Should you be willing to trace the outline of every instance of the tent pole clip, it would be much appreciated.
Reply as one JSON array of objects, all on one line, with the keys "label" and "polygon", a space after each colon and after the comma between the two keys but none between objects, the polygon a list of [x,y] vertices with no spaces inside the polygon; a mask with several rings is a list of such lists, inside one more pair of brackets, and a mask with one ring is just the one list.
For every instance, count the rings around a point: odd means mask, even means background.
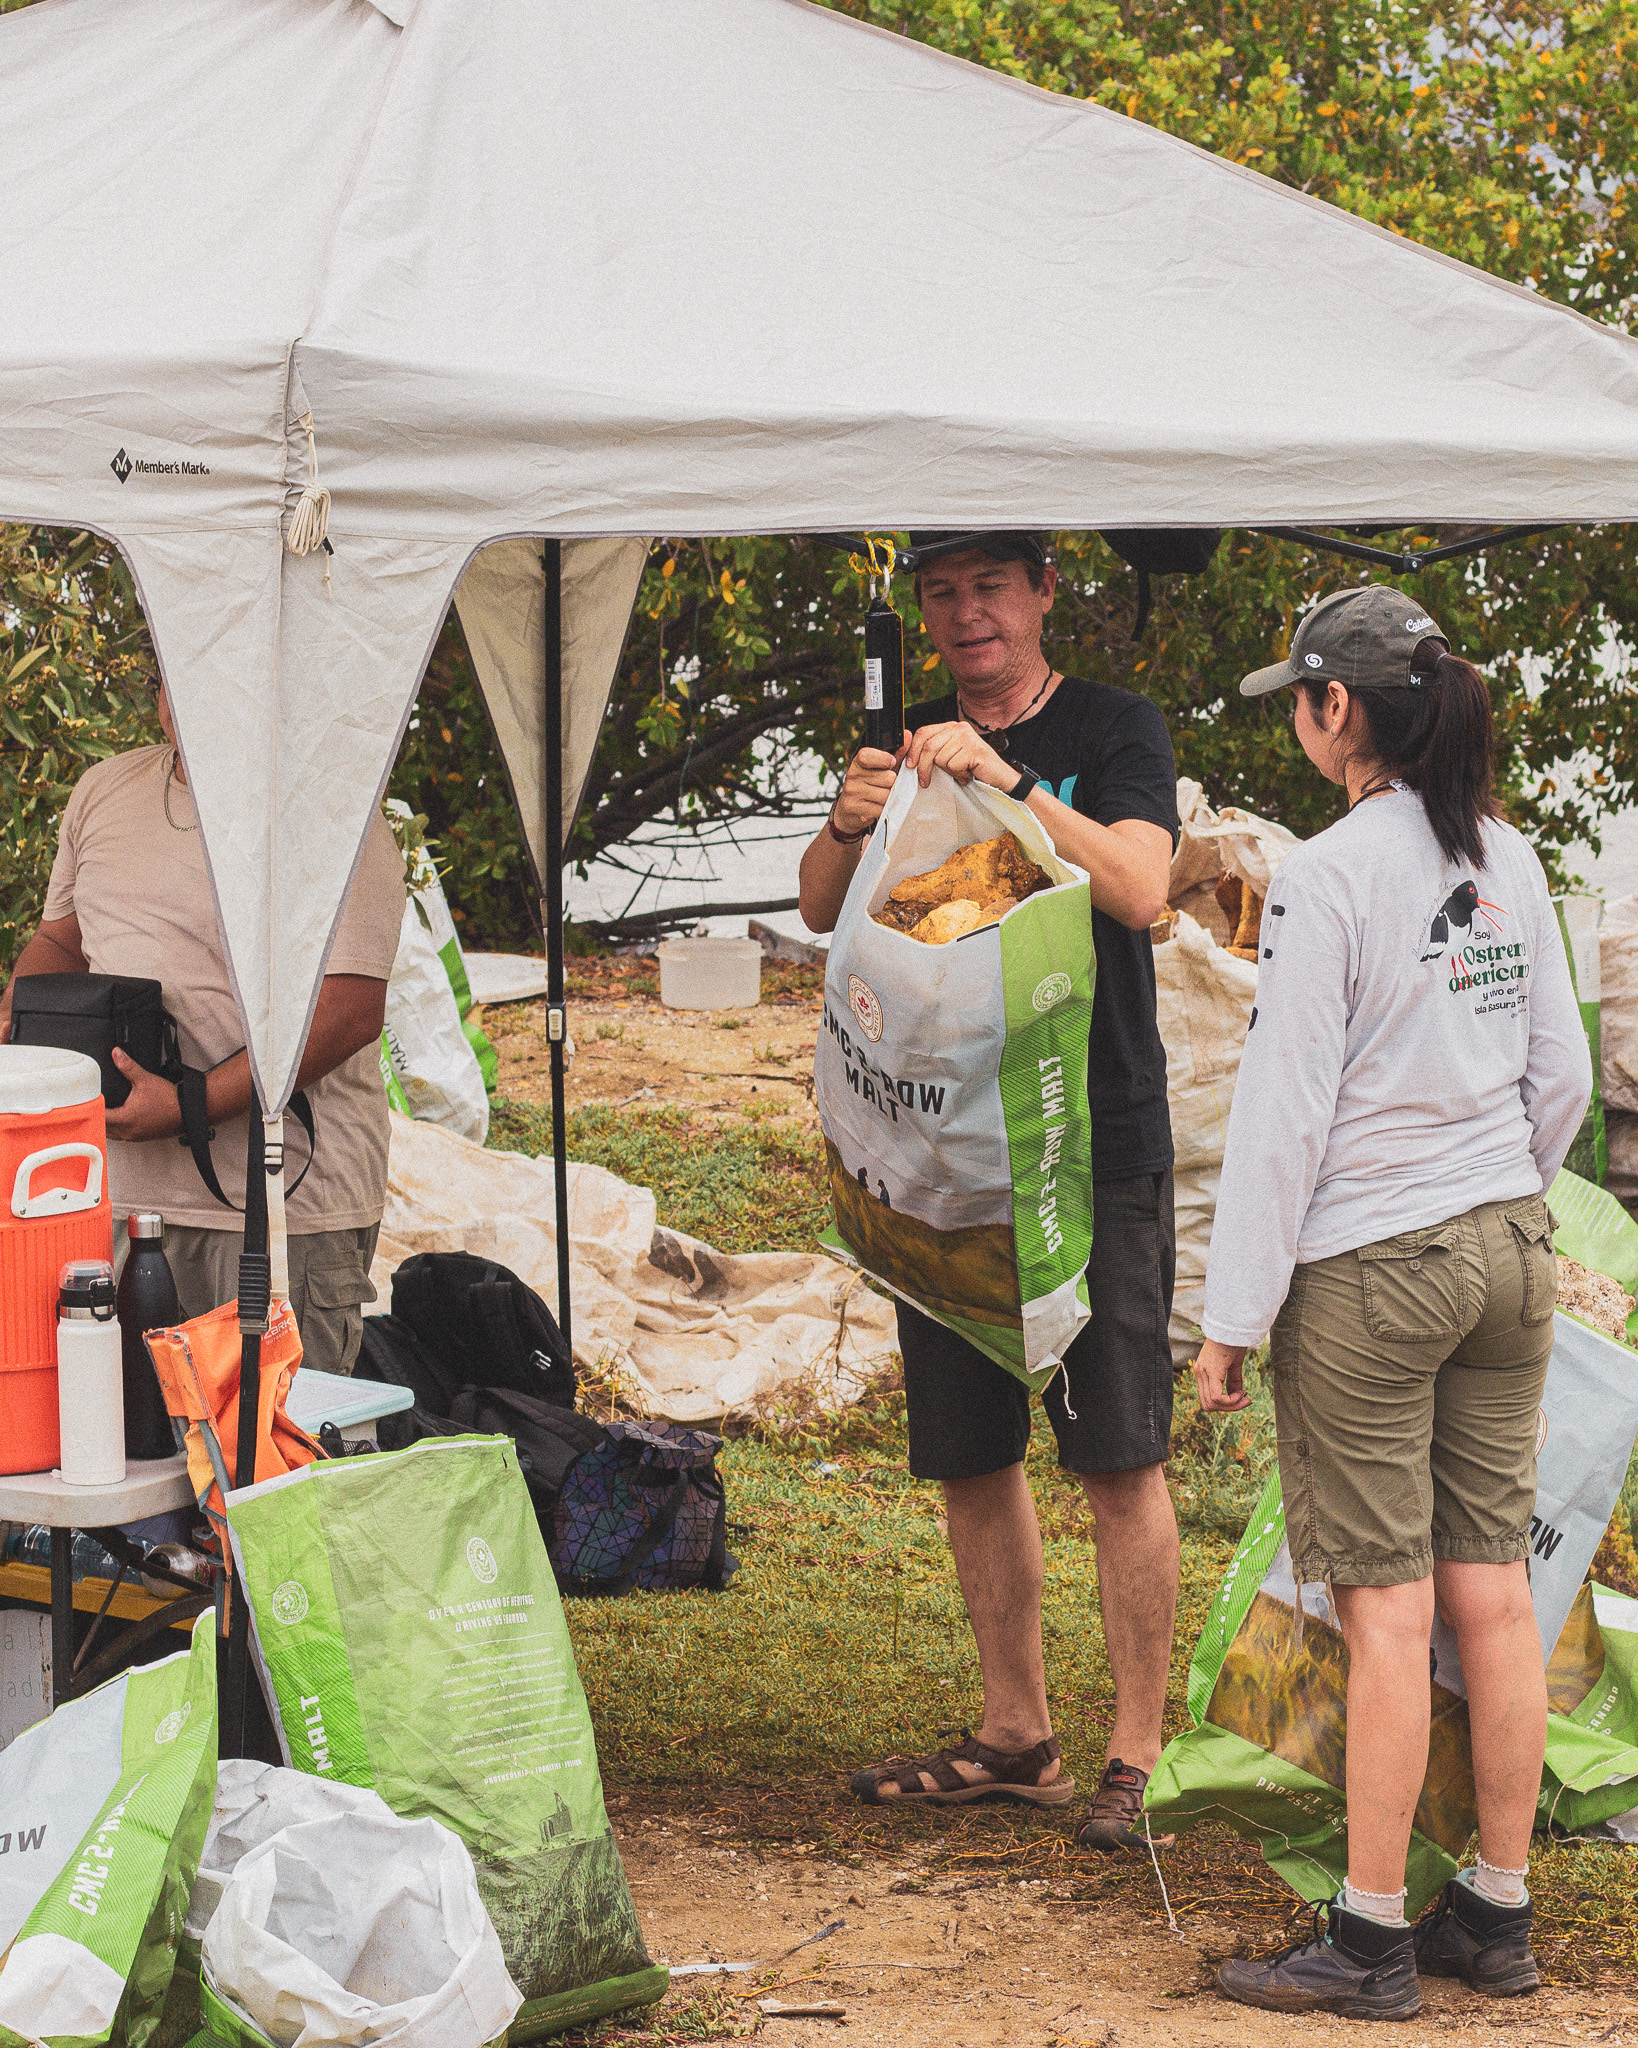
[{"label": "tent pole clip", "polygon": [[561,1005],[551,1005],[547,1011],[547,1032],[548,1040],[553,1043],[562,1043],[566,1038],[566,1008]]}]

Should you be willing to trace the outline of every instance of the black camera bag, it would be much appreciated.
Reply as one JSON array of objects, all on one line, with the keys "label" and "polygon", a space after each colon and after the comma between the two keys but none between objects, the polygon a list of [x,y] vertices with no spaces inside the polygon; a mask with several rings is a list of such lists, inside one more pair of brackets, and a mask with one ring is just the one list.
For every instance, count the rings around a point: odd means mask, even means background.
[{"label": "black camera bag", "polygon": [[160,981],[145,978],[68,972],[26,975],[13,981],[12,1038],[13,1044],[56,1047],[88,1055],[98,1063],[103,1097],[110,1108],[122,1107],[130,1092],[130,1080],[113,1064],[112,1051],[118,1047],[142,1067],[176,1083],[182,1072],[175,1022],[164,1008]]}]

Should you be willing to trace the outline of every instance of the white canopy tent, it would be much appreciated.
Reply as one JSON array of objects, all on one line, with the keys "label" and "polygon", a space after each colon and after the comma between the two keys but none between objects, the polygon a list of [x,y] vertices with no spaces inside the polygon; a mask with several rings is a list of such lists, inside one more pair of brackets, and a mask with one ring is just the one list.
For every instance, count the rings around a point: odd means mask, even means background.
[{"label": "white canopy tent", "polygon": [[[456,595],[541,871],[545,865],[540,549],[526,535],[564,539],[565,818],[581,789],[648,535],[850,528],[1599,521],[1638,517],[1638,343],[1106,110],[1050,95],[791,0],[45,0],[0,20],[0,518],[95,528],[117,540],[135,572],[172,698],[261,1099],[286,1101],[343,894],[452,592]],[[281,539],[316,458],[334,552],[292,556]]]}]

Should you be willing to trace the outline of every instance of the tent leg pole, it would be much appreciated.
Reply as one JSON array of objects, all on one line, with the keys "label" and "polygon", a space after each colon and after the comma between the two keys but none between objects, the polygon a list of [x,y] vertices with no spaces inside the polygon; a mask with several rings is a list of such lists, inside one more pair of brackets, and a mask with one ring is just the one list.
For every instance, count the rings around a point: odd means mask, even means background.
[{"label": "tent leg pole", "polygon": [[[237,1439],[232,1470],[235,1488],[254,1483],[261,1380],[261,1340],[268,1327],[271,1281],[269,1253],[265,1130],[260,1099],[253,1087],[248,1119],[243,1246],[239,1262],[238,1303],[241,1355]],[[222,1755],[243,1756],[247,1722],[249,1612],[240,1581],[232,1580],[226,1696],[221,1717]],[[232,1561],[226,1530],[222,1534],[225,1561]]]},{"label": "tent leg pole", "polygon": [[264,1121],[264,1148],[265,1152],[271,1299],[276,1302],[289,1300],[288,1239],[285,1209],[284,1166],[284,1123],[282,1117]]},{"label": "tent leg pole", "polygon": [[552,1102],[558,1298],[557,1320],[566,1344],[572,1349],[565,1075],[567,1029],[564,992],[562,734],[562,546],[557,539],[543,542],[544,602],[543,608],[544,696],[545,867],[541,911],[547,958],[548,1028]]}]

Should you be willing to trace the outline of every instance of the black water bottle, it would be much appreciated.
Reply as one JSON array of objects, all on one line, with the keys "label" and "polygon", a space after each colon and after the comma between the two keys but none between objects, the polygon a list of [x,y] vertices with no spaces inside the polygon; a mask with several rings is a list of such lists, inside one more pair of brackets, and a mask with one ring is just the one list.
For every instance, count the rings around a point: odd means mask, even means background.
[{"label": "black water bottle", "polygon": [[163,1247],[163,1218],[157,1212],[135,1213],[128,1220],[129,1252],[118,1283],[117,1310],[122,1340],[125,1446],[127,1459],[146,1460],[171,1457],[176,1449],[171,1422],[153,1364],[143,1341],[143,1332],[180,1324],[182,1316],[174,1278]]},{"label": "black water bottle", "polygon": [[865,745],[890,754],[896,753],[904,737],[904,664],[902,619],[886,599],[874,599],[865,621]]}]

